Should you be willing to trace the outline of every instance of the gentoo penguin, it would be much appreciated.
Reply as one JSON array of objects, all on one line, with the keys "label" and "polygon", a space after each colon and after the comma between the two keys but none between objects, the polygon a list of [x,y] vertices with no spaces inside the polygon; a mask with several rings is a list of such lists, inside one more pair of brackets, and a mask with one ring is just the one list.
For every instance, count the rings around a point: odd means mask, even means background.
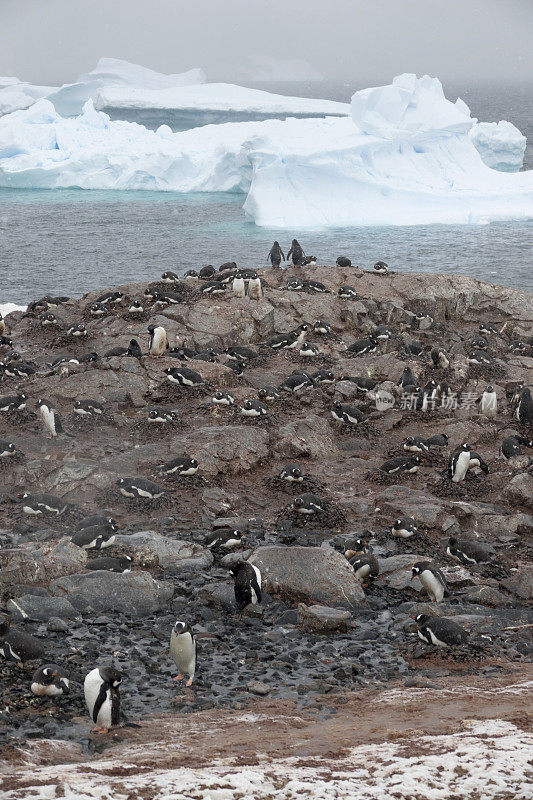
[{"label": "gentoo penguin", "polygon": [[164,370],[168,380],[172,383],[185,387],[191,388],[203,385],[204,381],[200,374],[195,371],[185,367],[170,367]]},{"label": "gentoo penguin", "polygon": [[263,386],[258,389],[257,394],[260,399],[266,401],[266,402],[279,400],[281,399],[281,395],[276,387],[268,386]]},{"label": "gentoo penguin", "polygon": [[188,284],[193,284],[197,283],[199,278],[199,273],[195,270],[191,269],[186,271],[184,277],[184,281]]},{"label": "gentoo penguin", "polygon": [[480,413],[490,418],[497,416],[497,396],[493,386],[488,385],[484,391],[480,399]]},{"label": "gentoo penguin", "polygon": [[467,354],[466,359],[469,364],[480,365],[491,365],[494,363],[494,359],[486,353],[479,349],[470,350]]},{"label": "gentoo penguin", "polygon": [[33,694],[37,696],[44,696],[57,697],[70,692],[69,680],[66,673],[58,666],[54,664],[47,664],[37,669],[33,676],[30,688]]},{"label": "gentoo penguin", "polygon": [[346,381],[354,383],[356,386],[357,391],[361,394],[366,395],[367,391],[372,391],[377,386],[377,382],[365,376],[348,376],[343,374],[338,377],[336,381],[341,382]]},{"label": "gentoo penguin", "polygon": [[324,503],[317,496],[311,493],[305,493],[300,495],[294,499],[291,506],[293,511],[300,514],[307,515],[322,513],[324,509]]},{"label": "gentoo penguin", "polygon": [[212,401],[215,405],[222,406],[229,406],[233,405],[235,401],[233,396],[228,392],[219,390],[214,392],[212,397]]},{"label": "gentoo penguin", "polygon": [[185,672],[189,677],[185,686],[189,687],[192,685],[195,673],[196,665],[196,640],[190,626],[185,622],[177,620],[171,631],[170,644],[170,654],[179,672],[179,674],[172,679],[177,680],[182,680]]},{"label": "gentoo penguin", "polygon": [[427,438],[427,444],[431,447],[444,447],[448,446],[449,437],[445,434],[437,434]]},{"label": "gentoo penguin", "polygon": [[364,533],[370,536],[365,538],[359,537],[340,543],[345,556],[349,561],[353,558],[373,553],[373,549],[368,543],[367,538],[374,536],[373,531],[365,531]]},{"label": "gentoo penguin", "polygon": [[88,352],[76,358],[71,358],[68,363],[76,363],[80,364],[87,363],[92,363],[98,361],[98,354],[95,352]]},{"label": "gentoo penguin", "polygon": [[268,414],[268,410],[266,406],[257,399],[247,399],[240,408],[240,413],[244,416],[252,418],[257,418]]},{"label": "gentoo penguin", "polygon": [[309,326],[307,324],[303,324],[290,333],[296,338],[290,342],[286,345],[287,349],[299,350],[302,346],[307,335],[309,330]]},{"label": "gentoo penguin", "polygon": [[377,274],[384,275],[388,274],[388,265],[383,261],[377,261],[373,266],[373,271]]},{"label": "gentoo penguin", "polygon": [[111,291],[111,290],[96,298],[95,302],[114,305],[121,303],[124,296],[122,292],[118,291]]},{"label": "gentoo penguin", "polygon": [[42,399],[39,399],[35,405],[37,408],[45,427],[51,438],[55,438],[59,434],[64,432],[59,414],[54,410],[50,402]]},{"label": "gentoo penguin", "polygon": [[164,327],[152,324],[148,326],[148,331],[150,335],[148,351],[151,357],[161,357],[169,347],[166,331]]},{"label": "gentoo penguin", "polygon": [[171,271],[165,271],[161,276],[161,281],[164,283],[179,283],[179,276],[175,273]]},{"label": "gentoo penguin", "polygon": [[228,348],[224,351],[230,360],[244,363],[250,360],[252,360],[258,357],[258,353],[249,347],[243,346],[233,346]]},{"label": "gentoo penguin", "polygon": [[430,353],[431,358],[433,363],[435,367],[439,367],[443,369],[448,369],[450,365],[450,361],[444,350],[437,348],[433,348]]},{"label": "gentoo penguin", "polygon": [[480,336],[473,339],[470,344],[470,348],[472,349],[487,350],[489,345],[489,344],[486,338],[482,336]]},{"label": "gentoo penguin", "polygon": [[488,474],[489,468],[487,464],[477,452],[470,450],[470,459],[468,467],[470,469],[477,467],[481,469],[485,474]]},{"label": "gentoo penguin", "polygon": [[184,302],[184,297],[180,294],[166,290],[164,291],[153,290],[153,299],[154,305],[164,305],[162,306],[170,305],[179,304]]},{"label": "gentoo penguin", "polygon": [[245,536],[245,532],[239,530],[235,530],[230,528],[231,529],[218,529],[209,533],[206,537],[204,541],[205,546],[212,550],[217,550],[219,549],[227,552],[232,549],[237,547],[242,544],[242,541]]},{"label": "gentoo penguin", "polygon": [[234,295],[241,298],[246,296],[246,289],[244,280],[241,273],[237,272],[233,278],[232,289]]},{"label": "gentoo penguin", "polygon": [[29,515],[38,515],[48,513],[52,513],[58,516],[64,513],[69,507],[68,503],[53,495],[47,493],[33,494],[25,492],[17,497],[22,505],[23,512]]},{"label": "gentoo penguin", "polygon": [[225,293],[227,287],[220,281],[214,280],[216,281],[210,281],[201,286],[198,291],[202,294],[207,295],[219,295]]},{"label": "gentoo penguin", "polygon": [[348,257],[342,255],[337,257],[336,262],[336,266],[343,268],[348,268],[352,266],[352,262],[351,261]]},{"label": "gentoo penguin", "polygon": [[229,568],[234,578],[234,591],[237,608],[242,611],[248,604],[260,604],[262,599],[261,590],[261,583],[262,583],[260,570],[254,565],[248,562],[240,562]]},{"label": "gentoo penguin", "polygon": [[451,647],[466,644],[468,640],[468,635],[464,629],[459,625],[451,620],[444,618],[431,615],[419,614],[414,618],[418,626],[418,637],[429,644],[441,647]]},{"label": "gentoo penguin", "polygon": [[84,337],[88,335],[88,332],[84,323],[71,323],[67,328],[65,333],[68,336],[76,338]]},{"label": "gentoo penguin", "polygon": [[261,299],[263,295],[261,281],[260,277],[256,273],[255,276],[251,277],[248,282],[248,287],[247,289],[248,297],[252,299],[259,300]]},{"label": "gentoo penguin", "polygon": [[295,291],[304,291],[305,287],[304,281],[299,278],[290,278],[287,282],[286,286],[288,290]]},{"label": "gentoo penguin", "polygon": [[331,325],[327,322],[323,320],[316,320],[313,325],[313,332],[317,334],[324,335],[331,333]]},{"label": "gentoo penguin", "polygon": [[397,519],[391,524],[391,531],[392,535],[398,538],[410,538],[418,532],[418,529],[414,519],[409,517],[404,516]]},{"label": "gentoo penguin", "polygon": [[515,416],[521,424],[533,424],[533,401],[530,389],[526,387],[521,390],[515,410]]},{"label": "gentoo penguin", "polygon": [[281,470],[280,477],[283,480],[290,482],[303,483],[303,473],[301,467],[297,464],[288,464]]},{"label": "gentoo penguin", "polygon": [[349,562],[353,568],[357,579],[361,581],[365,580],[365,578],[376,578],[379,574],[379,562],[375,555],[368,553],[367,554],[359,555],[349,559]]},{"label": "gentoo penguin", "polygon": [[163,496],[164,490],[152,481],[142,478],[119,478],[116,482],[120,492],[124,497],[149,500],[157,499]]},{"label": "gentoo penguin", "polygon": [[273,337],[266,342],[266,345],[273,350],[279,350],[287,348],[295,342],[297,338],[297,334],[293,331],[286,333],[278,334]]},{"label": "gentoo penguin", "polygon": [[21,411],[26,408],[27,396],[21,392],[20,394],[4,396],[0,397],[0,412],[4,412],[6,413],[16,411]]},{"label": "gentoo penguin", "polygon": [[309,376],[305,373],[294,373],[282,381],[278,387],[279,391],[285,391],[297,394],[305,389],[313,388],[313,383]]},{"label": "gentoo penguin", "polygon": [[11,629],[9,618],[5,615],[0,615],[0,656],[9,661],[22,662],[29,661],[44,657],[45,649],[41,641],[30,635],[25,632]]},{"label": "gentoo penguin", "polygon": [[433,318],[430,314],[425,311],[421,311],[416,313],[415,319],[418,329],[426,329],[430,327],[433,322]]},{"label": "gentoo penguin", "polygon": [[206,265],[200,269],[199,273],[199,277],[204,280],[211,278],[215,275],[216,269],[211,265]]},{"label": "gentoo penguin", "polygon": [[10,457],[15,455],[16,449],[14,444],[6,440],[0,440],[0,458],[5,458]]},{"label": "gentoo penguin", "polygon": [[386,325],[380,325],[375,327],[372,334],[374,338],[385,341],[389,340],[393,334],[393,333],[390,327]]},{"label": "gentoo penguin", "polygon": [[70,540],[72,543],[86,550],[99,550],[104,549],[113,545],[116,539],[115,534],[118,529],[118,525],[109,526],[108,525],[96,525],[87,527],[80,530],[73,534]]},{"label": "gentoo penguin", "polygon": [[141,314],[145,311],[141,300],[137,299],[130,303],[128,310],[128,313],[133,314]]},{"label": "gentoo penguin", "polygon": [[501,446],[500,451],[503,456],[508,459],[514,456],[522,455],[523,453],[521,445],[531,448],[533,447],[533,441],[517,435],[512,435],[504,439]]},{"label": "gentoo penguin", "polygon": [[305,280],[304,283],[304,287],[308,292],[313,293],[330,293],[330,290],[322,283],[318,281],[312,280]]},{"label": "gentoo penguin", "polygon": [[490,561],[495,553],[492,546],[487,543],[483,543],[450,537],[446,549],[447,554],[461,563],[466,565],[474,563],[481,563]]},{"label": "gentoo penguin", "polygon": [[3,371],[6,376],[25,379],[36,373],[36,368],[31,364],[18,360],[3,362]]},{"label": "gentoo penguin", "polygon": [[269,259],[273,267],[280,267],[281,260],[285,261],[285,257],[283,252],[278,242],[274,240],[274,243],[267,256],[267,262]]},{"label": "gentoo penguin", "polygon": [[110,728],[118,726],[120,721],[120,698],[119,689],[122,679],[121,673],[112,666],[94,668],[86,676],[84,682],[84,692],[86,704],[93,723],[96,727],[91,732],[107,733]]},{"label": "gentoo penguin", "polygon": [[48,326],[63,327],[64,325],[63,321],[57,315],[50,311],[44,313],[40,316],[40,320],[41,326],[45,327]]},{"label": "gentoo penguin", "polygon": [[344,285],[339,287],[337,292],[338,296],[344,298],[348,299],[355,300],[359,299],[359,296],[357,292],[354,287],[348,285]]},{"label": "gentoo penguin", "polygon": [[437,385],[435,381],[430,380],[419,393],[416,405],[416,409],[426,413],[429,410],[434,410],[435,406],[437,391]]},{"label": "gentoo penguin", "polygon": [[89,416],[101,416],[105,411],[103,404],[95,400],[89,399],[75,400],[74,407],[74,413],[82,417]]},{"label": "gentoo penguin", "polygon": [[110,531],[115,531],[120,527],[117,522],[112,516],[100,514],[86,516],[76,523],[76,530],[81,530],[99,525]]},{"label": "gentoo penguin", "polygon": [[479,326],[479,330],[480,334],[487,335],[498,335],[499,333],[495,326],[489,323],[481,323]]},{"label": "gentoo penguin", "polygon": [[348,352],[358,355],[363,355],[376,352],[379,343],[378,340],[372,336],[356,341],[347,347]]},{"label": "gentoo penguin", "polygon": [[319,347],[315,344],[310,342],[305,342],[299,351],[299,355],[303,357],[310,358],[316,358],[320,353]]},{"label": "gentoo penguin", "polygon": [[287,261],[292,257],[292,264],[295,266],[301,266],[305,254],[302,248],[297,240],[293,238],[291,246],[287,254]]},{"label": "gentoo penguin", "polygon": [[317,262],[317,257],[315,256],[304,256],[302,263],[305,266],[316,266]]},{"label": "gentoo penguin", "polygon": [[415,563],[412,568],[412,576],[411,580],[418,577],[431,600],[438,603],[442,602],[443,598],[449,595],[449,590],[444,576],[439,568],[429,561],[421,561]]},{"label": "gentoo penguin", "polygon": [[403,445],[403,449],[409,452],[422,453],[429,453],[429,446],[425,438],[418,436],[408,436]]},{"label": "gentoo penguin", "polygon": [[401,456],[399,457],[391,458],[382,464],[379,468],[380,471],[391,475],[404,472],[406,473],[413,474],[417,472],[421,461],[420,456],[410,457]]},{"label": "gentoo penguin", "polygon": [[172,412],[163,407],[158,406],[151,409],[148,413],[148,422],[153,423],[166,423],[171,422],[175,419]]},{"label": "gentoo penguin", "polygon": [[86,565],[86,568],[92,570],[101,570],[119,573],[127,573],[131,571],[134,558],[130,555],[125,555],[123,556],[111,557],[105,556],[89,560]]},{"label": "gentoo penguin", "polygon": [[109,313],[109,309],[107,307],[104,303],[95,302],[90,305],[89,310],[89,315],[96,317],[107,315]]},{"label": "gentoo penguin", "polygon": [[356,425],[367,421],[367,417],[357,408],[350,404],[342,403],[339,401],[335,401],[331,407],[331,413],[334,419],[347,425]]},{"label": "gentoo penguin", "polygon": [[416,385],[417,381],[410,367],[405,367],[400,378],[397,385],[401,387],[410,386]]},{"label": "gentoo penguin", "polygon": [[218,272],[222,272],[230,270],[236,270],[237,268],[237,262],[232,261],[230,262],[225,262],[218,267]]},{"label": "gentoo penguin", "polygon": [[448,469],[448,475],[454,483],[458,483],[464,480],[468,470],[470,461],[470,447],[467,443],[463,443],[453,451],[449,458]]},{"label": "gentoo penguin", "polygon": [[321,369],[311,374],[310,377],[315,385],[330,385],[335,382],[335,378],[334,374],[331,370]]},{"label": "gentoo penguin", "polygon": [[188,477],[194,475],[198,471],[199,465],[198,461],[196,459],[188,457],[178,457],[167,462],[159,468],[162,474],[170,475],[174,474],[180,476]]}]

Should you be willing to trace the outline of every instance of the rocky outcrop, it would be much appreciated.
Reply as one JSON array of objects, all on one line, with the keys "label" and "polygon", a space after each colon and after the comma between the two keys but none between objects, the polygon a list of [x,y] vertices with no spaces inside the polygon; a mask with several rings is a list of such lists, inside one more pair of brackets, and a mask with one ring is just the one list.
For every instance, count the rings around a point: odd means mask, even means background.
[{"label": "rocky outcrop", "polygon": [[58,542],[47,543],[41,546],[28,545],[12,550],[0,551],[0,583],[7,586],[15,584],[38,585],[47,583],[61,576],[72,574],[84,568],[87,561],[87,555],[85,551],[65,539]]},{"label": "rocky outcrop", "polygon": [[112,573],[104,571],[95,571],[90,573],[72,575],[57,579],[50,584],[50,590],[54,596],[65,597],[77,611],[96,613],[118,612],[136,616],[145,616],[166,608],[173,593],[172,587],[165,583],[156,581],[147,573],[142,572],[128,573]]},{"label": "rocky outcrop", "polygon": [[160,567],[172,574],[176,574],[207,569],[213,564],[213,556],[211,552],[196,543],[173,539],[159,534],[153,531],[143,531],[127,535],[121,535],[116,537],[118,543],[123,545],[135,556],[138,563],[142,568]]}]

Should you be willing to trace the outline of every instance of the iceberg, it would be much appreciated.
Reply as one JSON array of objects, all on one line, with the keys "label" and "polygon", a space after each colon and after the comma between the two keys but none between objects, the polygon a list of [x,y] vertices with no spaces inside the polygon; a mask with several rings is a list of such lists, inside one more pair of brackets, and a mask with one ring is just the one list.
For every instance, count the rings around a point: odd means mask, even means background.
[{"label": "iceberg", "polygon": [[16,78],[0,77],[0,116],[11,113],[14,111],[27,108],[39,99],[46,96],[52,91],[54,87],[46,86],[39,86],[22,82]]},{"label": "iceberg", "polygon": [[526,138],[511,122],[501,121],[497,123],[478,123],[471,128],[469,135],[472,142],[478,151],[484,163],[494,169],[506,172],[516,172],[522,168],[526,145]]},{"label": "iceberg", "polygon": [[141,90],[150,91],[155,91],[205,83],[206,78],[205,73],[199,68],[192,69],[186,72],[177,74],[164,74],[123,60],[111,58],[101,58],[94,70],[80,76],[74,84],[67,84],[50,92],[47,97],[54,105],[59,114],[66,116],[73,116],[81,113],[84,104],[101,90],[112,87],[134,87]]},{"label": "iceberg", "polygon": [[469,135],[475,123],[464,103],[447,101],[438,80],[411,76],[398,77],[390,86],[364,90],[353,95],[350,116],[225,123],[174,133],[164,124],[156,132],[136,123],[111,120],[88,100],[78,118],[63,118],[49,101],[43,98],[29,108],[0,118],[0,186],[23,188],[73,188],[115,190],[150,190],[183,192],[245,192],[244,210],[259,226],[296,228],[374,225],[468,224],[533,218],[533,172],[501,173],[484,164]]}]

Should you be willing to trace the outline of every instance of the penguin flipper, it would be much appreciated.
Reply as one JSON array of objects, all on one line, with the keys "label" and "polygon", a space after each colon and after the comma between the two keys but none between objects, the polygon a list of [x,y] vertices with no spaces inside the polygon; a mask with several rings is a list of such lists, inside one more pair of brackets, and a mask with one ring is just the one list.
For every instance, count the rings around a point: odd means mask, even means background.
[{"label": "penguin flipper", "polygon": [[64,431],[59,414],[55,413],[54,416],[54,421],[56,432],[56,433],[60,434],[64,433]]},{"label": "penguin flipper", "polygon": [[102,706],[107,698],[107,689],[109,688],[107,683],[102,683],[100,690],[95,702],[93,709],[92,715],[92,719],[95,725],[97,724],[97,718]]}]

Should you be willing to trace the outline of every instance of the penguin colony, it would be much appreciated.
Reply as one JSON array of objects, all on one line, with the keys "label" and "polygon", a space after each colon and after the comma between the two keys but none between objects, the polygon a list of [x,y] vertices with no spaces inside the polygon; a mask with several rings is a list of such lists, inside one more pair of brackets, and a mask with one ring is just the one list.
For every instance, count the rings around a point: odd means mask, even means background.
[{"label": "penguin colony", "polygon": [[[188,271],[183,278],[168,270],[138,298],[113,289],[86,303],[85,321],[66,319],[76,306],[69,298],[48,296],[31,304],[22,319],[30,319],[33,333],[53,331],[53,339],[44,338],[41,355],[18,334],[18,320],[1,320],[0,375],[4,391],[0,397],[0,457],[6,476],[16,457],[25,457],[18,445],[17,426],[28,412],[45,449],[57,453],[78,437],[72,419],[99,425],[111,411],[107,398],[78,396],[69,403],[62,391],[62,382],[89,369],[121,370],[115,359],[138,359],[141,364],[163,359],[157,372],[159,384],[176,392],[172,409],[162,404],[140,410],[151,430],[164,430],[180,416],[180,403],[190,392],[197,392],[198,404],[215,418],[227,414],[248,424],[268,424],[282,419],[286,407],[304,419],[310,403],[317,404],[337,436],[358,433],[383,455],[373,470],[375,480],[394,482],[424,472],[448,488],[451,496],[474,479],[481,484],[495,458],[527,473],[533,467],[533,403],[524,368],[523,382],[483,381],[484,375],[504,376],[506,359],[518,354],[527,358],[532,356],[533,337],[510,341],[504,329],[484,322],[468,341],[448,336],[444,325],[423,309],[414,309],[400,321],[369,316],[364,325],[339,326],[319,316],[245,345],[236,339],[224,348],[202,350],[189,345],[169,309],[184,303],[240,303],[250,314],[266,292],[336,295],[341,321],[350,318],[350,304],[373,301],[350,284],[329,286],[302,273],[273,288],[258,271],[227,262],[217,270],[210,266]],[[28,476],[28,486],[14,496],[24,518],[69,518],[69,542],[89,553],[88,570],[126,573],[137,568],[134,553],[113,552],[120,526],[113,514],[84,509],[46,492]],[[443,431],[405,436],[392,455],[373,434],[387,412],[379,410],[380,391],[390,392],[396,405],[415,420],[446,419],[450,401],[474,374],[476,382],[475,410],[494,435],[479,455],[467,441],[454,441]],[[451,559],[467,569],[498,562],[498,550],[473,535],[447,537],[436,556],[412,561],[411,576],[430,603],[438,604],[453,596],[443,571]],[[8,615],[0,617],[0,657],[11,663],[39,662],[27,689],[39,697],[67,697],[73,688],[66,670],[46,660],[46,644],[12,625]],[[238,613],[263,601],[262,576],[258,566],[240,556],[249,533],[228,526],[208,532],[203,543],[219,562],[232,553],[228,567]],[[116,497],[149,506],[172,495],[168,480],[202,480],[202,460],[196,453],[180,453],[156,466],[156,475],[115,476]],[[111,664],[93,665],[84,679],[83,696],[96,733],[120,725],[120,687],[124,676]],[[294,495],[285,513],[319,529],[328,505],[328,497],[307,489],[308,469],[302,462],[286,462],[276,476]],[[359,581],[368,589],[380,575],[380,533],[367,528],[361,533],[330,537],[332,546],[342,551]],[[179,670],[174,679],[192,687],[197,669],[197,637],[189,620],[179,618],[169,632],[168,656]],[[469,646],[469,632],[452,620],[426,613],[413,616],[418,638],[433,648]],[[87,347],[94,326],[109,326],[119,315],[130,321],[132,336],[126,346],[118,345],[98,353]],[[388,519],[385,532],[409,552],[423,551],[422,525],[409,515]],[[235,388],[215,386],[203,376],[202,362],[224,364],[234,372]],[[347,256],[338,256],[336,263],[354,282],[367,271],[379,280],[391,274],[387,264],[379,259],[369,271],[355,267]],[[285,257],[297,268],[317,265],[316,256],[307,256],[295,238]],[[382,376],[378,362],[392,352],[407,363],[400,374]],[[267,364],[278,358],[271,383],[260,385],[250,378],[255,364]],[[277,241],[267,255],[278,284],[285,255]],[[50,378],[51,397],[35,397],[31,386],[44,377]],[[158,318],[142,329],[139,315]],[[346,359],[352,359],[354,375],[346,375]],[[498,431],[508,431],[497,449]],[[4,565],[9,561],[9,545],[3,549]],[[277,378],[280,362],[286,374]],[[454,368],[460,359],[465,371]],[[59,343],[66,352],[54,352]]]}]

